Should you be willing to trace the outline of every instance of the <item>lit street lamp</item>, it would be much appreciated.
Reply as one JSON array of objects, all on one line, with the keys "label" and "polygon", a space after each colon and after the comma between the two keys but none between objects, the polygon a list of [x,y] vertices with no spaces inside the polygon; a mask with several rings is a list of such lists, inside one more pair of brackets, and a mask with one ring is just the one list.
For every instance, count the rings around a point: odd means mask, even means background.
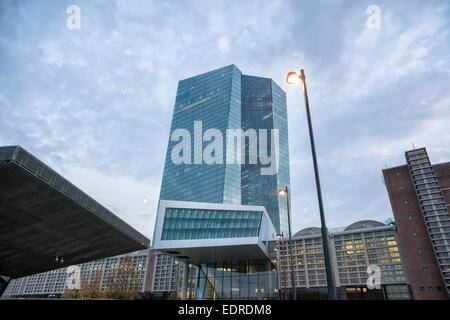
[{"label": "lit street lamp", "polygon": [[325,265],[328,289],[328,296],[330,300],[336,300],[336,289],[334,283],[334,278],[332,268],[328,242],[328,232],[325,219],[324,212],[321,189],[319,175],[317,160],[316,156],[314,139],[311,118],[309,107],[305,77],[305,74],[302,68],[299,76],[296,72],[289,72],[286,78],[286,82],[289,84],[295,85],[302,81],[305,104],[308,124],[311,147],[314,167],[315,177],[317,192],[320,213],[321,225],[321,231]]},{"label": "lit street lamp", "polygon": [[280,189],[278,192],[279,195],[286,195],[286,201],[288,220],[289,241],[291,264],[291,272],[292,292],[292,300],[296,300],[296,293],[295,282],[294,273],[293,252],[293,246],[291,234],[290,214],[289,203],[289,195],[288,186],[286,186],[285,189]]}]

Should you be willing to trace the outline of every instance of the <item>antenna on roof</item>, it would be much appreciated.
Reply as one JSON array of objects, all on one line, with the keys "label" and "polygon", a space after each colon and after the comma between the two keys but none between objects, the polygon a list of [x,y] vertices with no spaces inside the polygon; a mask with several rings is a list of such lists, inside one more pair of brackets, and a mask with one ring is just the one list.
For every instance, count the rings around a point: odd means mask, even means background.
[{"label": "antenna on roof", "polygon": [[415,147],[413,142],[412,145],[414,151],[415,149]]}]

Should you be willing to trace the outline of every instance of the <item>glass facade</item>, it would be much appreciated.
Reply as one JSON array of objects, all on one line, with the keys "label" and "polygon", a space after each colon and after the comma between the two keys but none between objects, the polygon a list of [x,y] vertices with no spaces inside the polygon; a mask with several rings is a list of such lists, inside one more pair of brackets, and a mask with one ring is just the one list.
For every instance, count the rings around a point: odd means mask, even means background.
[{"label": "glass facade", "polygon": [[263,212],[253,211],[221,210],[193,209],[183,208],[166,208],[161,240],[177,240],[200,239],[232,238],[245,237],[258,237],[260,229]]},{"label": "glass facade", "polygon": [[[127,254],[88,262],[78,265],[80,268],[80,274],[81,280],[90,282],[99,277],[101,285],[100,288],[102,292],[109,287],[109,279],[116,274],[117,270],[124,262],[126,257],[131,257],[132,262],[131,266],[136,277],[130,285],[130,287],[138,287],[140,292],[144,292],[144,287],[145,275],[147,267],[148,249]],[[33,296],[36,297],[59,296],[67,289],[68,267],[62,268],[11,280],[3,295],[5,297]]]},{"label": "glass facade", "polygon": [[[409,279],[403,261],[395,225],[356,223],[362,228],[341,228],[337,231],[330,232],[330,245],[332,260],[335,270],[338,299],[356,299],[360,300],[385,299],[412,299]],[[292,239],[294,262],[294,273],[297,297],[303,300],[314,299],[327,299],[327,286],[320,230],[318,232],[301,232]],[[248,298],[254,299],[255,295],[244,285],[255,281],[247,278],[247,273],[240,271],[242,278],[234,272],[229,273],[228,268],[234,269],[238,265],[243,264],[251,269],[255,261],[239,261],[224,263],[218,262],[210,264],[202,264],[198,266],[190,265],[189,292],[189,297],[197,299],[223,299],[229,296],[228,276],[232,277],[231,298],[245,299],[245,294],[249,294]],[[286,240],[267,242],[269,254],[269,259],[258,262],[263,264],[269,262],[264,272],[269,276],[269,283],[273,286],[258,293],[270,292],[269,296],[262,295],[263,298],[273,299],[275,293],[279,293],[276,298],[290,299],[291,291],[291,276],[290,241]],[[380,281],[381,287],[377,289],[367,289],[368,276],[367,269],[368,265],[377,265],[380,269]],[[176,292],[179,298],[182,284],[183,272],[179,271],[176,277],[177,281]],[[264,214],[260,234],[264,233],[264,224],[268,219]],[[239,288],[241,279],[245,283]],[[210,269],[218,268],[219,272]],[[263,279],[257,283],[265,283]]]},{"label": "glass facade", "polygon": [[[245,300],[249,299],[253,300],[264,299],[278,299],[279,295],[277,287],[275,266],[268,260],[257,260],[255,261],[234,261],[226,263],[203,264],[191,267],[190,272],[190,280],[187,297],[190,299],[240,299]],[[180,297],[181,288],[177,287],[177,296]]]},{"label": "glass facade", "polygon": [[[250,129],[277,129],[279,134],[278,172],[273,175],[265,175],[261,174],[261,168],[268,165],[261,165],[260,161],[256,164],[250,164],[250,148],[247,147],[248,139],[245,142],[245,164],[242,165],[241,182],[241,192],[242,204],[251,205],[264,205],[277,231],[288,235],[288,229],[287,210],[285,200],[277,195],[278,190],[287,186],[290,187],[289,168],[289,157],[288,138],[287,115],[286,96],[283,90],[274,82],[270,79],[243,75],[241,80],[242,88],[241,98],[242,102],[241,116],[242,120],[242,128],[245,133]],[[267,145],[271,146],[273,136],[267,133]]]},{"label": "glass facade", "polygon": [[[338,273],[338,283],[343,286],[352,285],[366,285],[368,277],[367,269],[368,265],[378,265],[381,270],[381,281],[386,284],[391,283],[405,283],[406,279],[398,245],[394,230],[386,228],[386,230],[358,232],[345,234],[336,234],[331,237],[331,242],[334,246],[333,250]],[[293,245],[294,266],[296,286],[301,287],[326,286],[326,279],[322,245],[320,235],[312,238],[293,238]],[[286,241],[280,248],[281,256],[281,270],[291,270],[289,257],[290,247]],[[282,272],[281,283],[283,287],[291,288],[291,277],[289,272]]]},{"label": "glass facade", "polygon": [[155,261],[155,268],[153,278],[153,282],[151,291],[156,292],[168,292],[170,291],[175,292],[177,283],[178,276],[183,270],[183,263],[179,263],[175,258],[163,253],[157,253]]},{"label": "glass facade", "polygon": [[[215,163],[211,165],[196,161],[195,150],[203,150],[212,142],[203,141],[202,137],[195,140],[194,121],[202,121],[202,132],[211,129],[218,129],[225,136],[226,129],[239,129],[241,125],[241,103],[240,99],[241,85],[241,71],[233,65],[183,80],[179,82],[173,115],[170,136],[178,129],[184,129],[188,131],[191,137],[190,146],[190,153],[191,164],[174,164],[171,157],[173,149],[179,142],[169,140],[165,163],[160,196],[160,200],[173,200],[218,203],[231,203],[240,204],[240,165],[236,164]],[[226,148],[223,152],[224,160],[226,157]]]},{"label": "glass facade", "polygon": [[[288,233],[286,200],[278,197],[278,190],[290,185],[286,95],[283,90],[270,79],[242,75],[241,71],[233,65],[222,68],[180,81],[178,85],[161,187],[160,200],[166,200],[260,206],[264,206],[269,217],[259,212],[236,210],[209,210],[178,208],[166,208],[160,240],[179,240],[260,237],[264,246],[268,246],[267,232],[270,226],[270,219],[277,233]],[[246,299],[261,296],[270,297],[274,292],[273,279],[268,280],[268,275],[273,273],[270,260],[262,262],[237,261],[230,264],[217,261],[215,266],[205,265],[192,266],[191,271],[190,284],[196,283],[190,292],[191,298],[233,298]],[[266,157],[272,160],[271,164],[261,160],[261,154],[257,155],[257,162],[249,163],[250,147],[246,140],[246,135],[248,129],[254,129],[258,137],[256,150],[262,152],[260,130],[265,128],[267,143]],[[216,138],[204,137],[205,132],[211,129],[222,134],[223,158],[213,163],[205,163],[204,153]],[[190,158],[191,163],[173,163],[173,153],[183,138],[177,135],[180,128],[189,134],[191,138],[185,145],[189,146],[178,153],[185,160]],[[245,143],[235,147],[233,151],[237,163],[230,164],[228,160],[231,153],[226,129],[233,129],[245,135],[233,141]],[[272,154],[273,129],[278,132],[278,154]],[[262,168],[275,167],[273,174],[263,174]],[[246,157],[244,162],[239,162],[238,155],[242,153]],[[162,216],[158,215],[155,225],[161,225]],[[221,277],[211,277],[212,269],[215,276],[219,269]],[[278,160],[274,163],[275,155]]]},{"label": "glass facade", "polygon": [[[384,226],[376,228],[367,227],[344,232],[330,233],[330,243],[333,263],[337,276],[335,280],[337,286],[339,299],[410,299],[407,277],[401,256],[400,247],[397,240],[396,232],[393,226]],[[327,291],[320,292],[319,288],[326,288],[327,284],[324,261],[322,243],[320,235],[305,235],[292,238],[295,285],[300,296],[315,299],[327,298]],[[280,287],[284,294],[290,295],[291,285],[290,241],[276,242],[280,253],[279,265]],[[368,265],[377,265],[380,269],[380,280],[382,288],[378,290],[368,290],[367,285],[368,275],[367,270]]]},{"label": "glass facade", "polygon": [[[171,200],[201,202],[258,205],[265,207],[277,232],[288,233],[286,200],[277,196],[277,190],[290,185],[286,96],[283,90],[270,79],[243,75],[235,65],[222,68],[180,81],[178,87],[170,132],[170,138],[179,129],[184,129],[190,134],[189,149],[191,164],[175,164],[172,160],[172,152],[175,146],[180,143],[181,139],[169,139],[159,200]],[[271,175],[261,175],[261,168],[270,166],[261,164],[259,156],[256,164],[249,164],[249,146],[245,145],[246,160],[244,164],[227,164],[226,129],[242,129],[244,133],[249,129],[267,129],[267,156],[271,156],[271,129],[277,129],[279,133],[278,171]],[[201,133],[211,129],[218,129],[223,135],[223,163],[206,164],[200,155],[212,141],[201,137],[196,139],[194,122],[201,122]]]},{"label": "glass facade", "polygon": [[368,277],[366,270],[368,265],[376,265],[380,267],[381,271],[381,282],[386,283],[405,282],[405,277],[401,260],[398,244],[393,230],[387,230],[385,231],[369,232],[361,234],[345,235],[340,235],[335,237],[336,254],[340,280],[341,284],[365,284]]}]

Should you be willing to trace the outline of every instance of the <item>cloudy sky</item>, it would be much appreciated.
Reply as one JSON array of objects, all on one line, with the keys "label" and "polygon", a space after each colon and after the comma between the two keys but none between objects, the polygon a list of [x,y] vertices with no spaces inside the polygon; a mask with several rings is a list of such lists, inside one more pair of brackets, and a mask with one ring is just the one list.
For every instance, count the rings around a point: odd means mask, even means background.
[{"label": "cloudy sky", "polygon": [[[178,80],[234,63],[245,74],[272,78],[287,92],[292,196],[293,230],[319,225],[318,208],[303,100],[299,88],[288,87],[284,81],[287,72],[304,68],[307,78],[328,227],[342,227],[361,219],[385,220],[393,215],[382,179],[382,168],[404,164],[404,150],[426,146],[433,163],[450,161],[450,70],[449,1],[360,1],[270,1],[266,0],[244,1],[161,1],[31,1],[1,0],[0,5],[0,145],[20,145],[41,159],[148,237],[152,236],[172,113]],[[66,8],[76,4],[80,9],[81,29],[68,29]],[[366,23],[371,14],[366,11],[371,4],[380,7],[380,29],[368,28]]]}]

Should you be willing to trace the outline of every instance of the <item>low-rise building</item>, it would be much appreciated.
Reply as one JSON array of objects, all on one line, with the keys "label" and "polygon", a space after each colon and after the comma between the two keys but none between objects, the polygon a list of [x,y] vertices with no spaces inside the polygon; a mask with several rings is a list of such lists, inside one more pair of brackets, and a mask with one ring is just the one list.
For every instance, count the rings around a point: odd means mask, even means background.
[{"label": "low-rise building", "polygon": [[387,168],[383,170],[385,184],[387,189],[398,230],[399,238],[405,256],[405,260],[413,292],[416,299],[424,300],[431,299],[435,300],[440,299],[447,300],[450,296],[450,218],[449,214],[450,198],[450,162],[437,164],[432,164],[425,148],[420,148],[405,152],[405,164],[391,168]]},{"label": "low-rise building", "polygon": [[[11,280],[4,292],[1,298],[9,298],[20,297],[24,298],[49,297],[60,297],[63,292],[68,288],[67,284],[69,275],[68,271],[68,267],[58,269]],[[95,278],[99,282],[100,288],[103,292],[108,286],[108,282],[111,278],[125,257],[131,257],[134,270],[136,276],[137,286],[140,292],[144,291],[146,275],[148,254],[149,250],[142,250],[127,254],[96,260],[78,265],[80,268],[80,274],[81,280],[91,281]]]},{"label": "low-rise building", "polygon": [[[387,225],[377,221],[366,220],[354,223],[343,229],[336,229],[329,232],[331,258],[338,298],[343,299],[411,299],[408,279],[394,223]],[[327,299],[327,286],[320,228],[305,228],[294,235],[292,239],[295,284],[297,291],[297,297],[301,299]],[[280,277],[280,290],[282,297],[290,297],[292,285],[291,277],[290,242],[283,239],[277,242],[277,247],[280,251],[278,270]],[[374,283],[379,280],[379,288],[368,289],[367,283],[372,274]]]},{"label": "low-rise building", "polygon": [[[335,282],[339,299],[413,299],[403,256],[394,222],[391,218],[387,223],[367,220],[354,223],[345,228],[334,229],[329,232],[330,243]],[[312,227],[303,229],[295,234],[292,239],[295,283],[297,295],[297,299],[327,299],[327,287],[320,229]],[[147,281],[149,291],[156,293],[172,293],[171,297],[180,297],[180,293],[183,274],[183,263],[179,263],[176,259],[164,253],[155,251],[153,261],[149,260],[149,270],[153,268],[152,278],[151,282]],[[292,291],[290,253],[291,248],[289,240],[285,239],[269,242],[270,254],[273,264],[276,268],[268,281],[274,276],[277,284],[278,299],[290,299]],[[231,273],[239,272],[233,265],[225,266],[219,263],[208,265],[209,273],[214,269],[215,278],[220,273],[225,280],[224,271],[230,269]],[[370,290],[367,285],[371,274],[370,284],[376,287]]]}]

